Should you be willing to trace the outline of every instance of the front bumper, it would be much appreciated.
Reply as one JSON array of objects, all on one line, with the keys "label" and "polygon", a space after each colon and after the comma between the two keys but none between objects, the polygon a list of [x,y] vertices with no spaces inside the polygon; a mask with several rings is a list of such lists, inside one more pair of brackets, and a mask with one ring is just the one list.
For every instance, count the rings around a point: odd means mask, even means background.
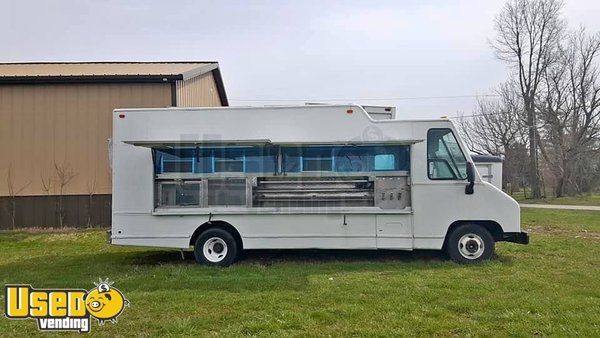
[{"label": "front bumper", "polygon": [[528,244],[529,242],[529,234],[525,232],[506,232],[504,233],[503,233],[501,241],[516,243],[521,244]]}]

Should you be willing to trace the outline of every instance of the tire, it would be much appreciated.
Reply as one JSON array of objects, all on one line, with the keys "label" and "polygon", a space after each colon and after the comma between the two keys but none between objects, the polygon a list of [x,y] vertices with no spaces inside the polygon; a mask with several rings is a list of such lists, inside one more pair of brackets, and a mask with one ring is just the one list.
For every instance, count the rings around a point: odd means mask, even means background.
[{"label": "tire", "polygon": [[212,228],[204,231],[196,240],[194,248],[194,254],[197,263],[209,266],[220,266],[225,267],[234,263],[238,256],[238,244],[230,232],[219,228]]},{"label": "tire", "polygon": [[461,264],[472,264],[491,259],[494,253],[495,247],[495,242],[489,231],[483,227],[476,224],[463,224],[454,229],[447,237],[446,247],[446,251],[450,258],[454,261]]}]

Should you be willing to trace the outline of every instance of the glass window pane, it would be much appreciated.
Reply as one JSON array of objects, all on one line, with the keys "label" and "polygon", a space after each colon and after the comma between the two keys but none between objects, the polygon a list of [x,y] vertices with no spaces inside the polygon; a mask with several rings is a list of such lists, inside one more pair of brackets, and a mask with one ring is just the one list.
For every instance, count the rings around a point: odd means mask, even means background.
[{"label": "glass window pane", "polygon": [[200,185],[199,181],[194,183],[159,183],[160,193],[160,200],[158,204],[162,206],[200,206]]},{"label": "glass window pane", "polygon": [[355,172],[369,172],[382,170],[393,171],[408,171],[410,167],[410,146],[405,145],[367,146],[351,145],[353,146],[331,146],[309,147],[286,147],[282,149],[283,157],[283,172],[316,171]]},{"label": "glass window pane", "polygon": [[198,151],[198,155],[196,159],[195,172],[198,173],[211,173],[213,169],[212,168],[213,163],[212,152],[210,149],[199,149]]},{"label": "glass window pane", "polygon": [[442,141],[447,147],[451,157],[453,166],[457,171],[459,177],[463,179],[466,178],[466,159],[461,150],[457,140],[453,133],[449,133],[443,136]]},{"label": "glass window pane", "polygon": [[334,148],[335,164],[335,171],[342,172],[367,172],[373,170],[373,147],[357,146],[342,146]]},{"label": "glass window pane", "polygon": [[193,167],[192,160],[188,160],[190,161],[164,161],[162,167],[162,171],[163,173],[184,172],[191,172],[193,171]]},{"label": "glass window pane", "polygon": [[220,161],[215,159],[215,172],[243,172],[243,161]]},{"label": "glass window pane", "polygon": [[302,156],[308,158],[331,158],[332,154],[332,148],[334,147],[326,146],[320,146],[316,147],[303,147],[302,150]]},{"label": "glass window pane", "polygon": [[282,149],[282,172],[299,172],[300,168],[301,148],[297,147],[287,147]]},{"label": "glass window pane", "polygon": [[218,205],[222,206],[233,205],[246,205],[246,179],[220,179],[209,179],[208,184],[208,205]]},{"label": "glass window pane", "polygon": [[243,161],[243,155],[236,155],[229,153],[219,153],[215,152],[215,161]]},{"label": "glass window pane", "polygon": [[303,171],[331,171],[332,169],[332,160],[330,159],[305,159],[303,162]]},{"label": "glass window pane", "polygon": [[383,171],[408,171],[410,167],[410,146],[404,145],[388,145],[384,146],[345,146],[334,148],[335,162],[335,170],[341,172],[360,172]]},{"label": "glass window pane", "polygon": [[244,158],[242,149],[232,149],[223,148],[219,149],[215,149],[213,153],[214,155],[214,172],[243,172],[243,162]]},{"label": "glass window pane", "polygon": [[377,170],[395,170],[396,168],[395,162],[396,163],[394,154],[379,154],[374,156],[374,169]]},{"label": "glass window pane", "polygon": [[195,153],[195,149],[191,148],[182,148],[180,149],[157,149],[153,150],[154,154],[153,154],[155,162],[155,171],[157,174],[183,172],[193,172]]},{"label": "glass window pane", "polygon": [[259,148],[246,149],[245,153],[245,172],[250,173],[258,173],[262,172],[267,173],[272,173],[276,172],[277,166],[276,150],[272,147],[263,147]]},{"label": "glass window pane", "polygon": [[428,131],[427,149],[428,161],[428,174],[431,179],[448,179],[461,180],[466,179],[466,159],[460,148],[456,138],[450,129],[432,129]]},{"label": "glass window pane", "polygon": [[332,151],[333,147],[303,147],[302,150],[302,155],[303,159],[302,166],[302,171],[332,171],[333,163]]},{"label": "glass window pane", "polygon": [[162,184],[161,187],[160,203],[158,204],[165,206],[175,206],[177,205],[176,201],[176,197],[177,193],[176,184]]},{"label": "glass window pane", "polygon": [[200,184],[196,183],[192,184],[187,183],[179,186],[177,200],[177,204],[182,206],[193,205],[200,205]]},{"label": "glass window pane", "polygon": [[[370,146],[353,145],[351,146],[325,146],[285,147],[281,148],[282,158],[282,172],[319,171],[358,172],[368,172],[384,170],[409,170],[410,146]],[[276,147],[266,146],[267,147],[229,148],[205,148],[153,149],[156,174],[184,172],[189,173],[237,172],[256,173],[273,173],[278,171],[278,155],[279,151]]]}]

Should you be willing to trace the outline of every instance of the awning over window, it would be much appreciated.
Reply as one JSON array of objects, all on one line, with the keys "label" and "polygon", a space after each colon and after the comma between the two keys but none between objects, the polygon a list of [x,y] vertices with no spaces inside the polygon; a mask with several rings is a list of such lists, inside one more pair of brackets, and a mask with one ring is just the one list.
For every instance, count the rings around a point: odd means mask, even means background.
[{"label": "awning over window", "polygon": [[170,141],[123,141],[124,143],[149,148],[162,149],[186,147],[219,147],[242,146],[263,146],[271,144],[271,141],[267,139],[263,139],[259,140],[192,140]]},{"label": "awning over window", "polygon": [[192,140],[170,141],[123,141],[124,143],[148,148],[163,149],[186,147],[211,147],[254,146],[279,145],[291,146],[300,145],[306,146],[315,145],[368,145],[372,144],[385,145],[408,145],[418,143],[425,140],[384,140],[362,141],[312,142],[273,142],[268,139],[258,139],[256,140]]}]

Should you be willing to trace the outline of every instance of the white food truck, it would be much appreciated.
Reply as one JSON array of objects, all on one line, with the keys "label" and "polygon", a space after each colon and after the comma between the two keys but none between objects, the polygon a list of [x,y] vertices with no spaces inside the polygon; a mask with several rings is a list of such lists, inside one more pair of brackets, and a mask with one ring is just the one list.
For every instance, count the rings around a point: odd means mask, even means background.
[{"label": "white food truck", "polygon": [[479,262],[493,257],[495,242],[502,241],[527,244],[530,237],[520,229],[520,211],[518,203],[495,186],[481,179],[452,122],[447,119],[408,121],[374,118],[359,105],[313,105],[308,106],[136,109],[116,109],[113,119],[112,162],[113,172],[112,223],[109,239],[111,244],[173,248],[185,250],[193,249],[197,261],[204,264],[226,266],[234,262],[243,249],[386,249],[403,250],[426,249],[445,250],[451,259],[463,263]]}]

